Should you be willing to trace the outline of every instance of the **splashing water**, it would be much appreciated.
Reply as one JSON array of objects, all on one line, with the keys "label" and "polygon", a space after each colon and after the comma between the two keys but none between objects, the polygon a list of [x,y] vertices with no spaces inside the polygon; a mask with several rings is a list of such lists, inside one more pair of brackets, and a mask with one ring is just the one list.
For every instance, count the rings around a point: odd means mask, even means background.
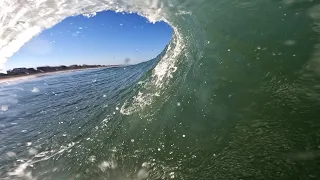
[{"label": "splashing water", "polygon": [[[52,0],[22,1],[2,0],[0,4],[0,61],[2,70],[6,61],[25,43],[45,29],[52,27],[67,17],[82,14],[90,18],[100,11],[109,10],[120,12],[138,13],[153,22],[163,20],[172,26],[174,33],[171,41],[155,59],[133,66],[90,71],[61,76],[45,77],[29,82],[3,85],[1,90],[0,135],[1,139],[0,158],[0,178],[7,179],[220,179],[319,179],[319,171],[320,128],[318,111],[320,98],[319,75],[319,2],[306,0],[264,1],[203,0],[193,1],[169,0],[165,1],[151,0]],[[64,82],[64,89],[54,83],[58,82]],[[118,79],[110,80],[112,73],[116,74]],[[69,75],[74,81],[67,81]]]}]

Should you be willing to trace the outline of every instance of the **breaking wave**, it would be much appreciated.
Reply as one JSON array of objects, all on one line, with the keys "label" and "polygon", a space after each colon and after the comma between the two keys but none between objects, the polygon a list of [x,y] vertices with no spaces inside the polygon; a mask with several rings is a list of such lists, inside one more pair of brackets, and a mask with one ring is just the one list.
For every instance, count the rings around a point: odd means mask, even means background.
[{"label": "breaking wave", "polygon": [[[320,7],[318,2],[303,0],[264,1],[204,0],[166,0],[24,0],[1,0],[0,5],[0,67],[31,38],[71,16],[84,15],[90,18],[100,11],[110,10],[118,12],[135,13],[145,17],[151,22],[164,21],[174,29],[173,37],[161,54],[146,64],[136,65],[132,70],[143,69],[141,77],[119,94],[112,107],[119,110],[118,114],[111,111],[104,115],[98,113],[99,125],[92,123],[84,124],[88,131],[75,137],[73,141],[53,150],[34,153],[34,159],[25,160],[14,169],[9,168],[0,172],[7,172],[5,178],[44,179],[56,179],[51,174],[73,179],[102,179],[106,177],[114,179],[290,179],[298,177],[303,179],[320,177],[319,160],[319,132],[318,109],[320,100],[319,81],[319,31]],[[27,169],[43,161],[31,175]],[[63,162],[66,167],[55,169],[55,165]],[[7,156],[17,156],[12,151]]]}]

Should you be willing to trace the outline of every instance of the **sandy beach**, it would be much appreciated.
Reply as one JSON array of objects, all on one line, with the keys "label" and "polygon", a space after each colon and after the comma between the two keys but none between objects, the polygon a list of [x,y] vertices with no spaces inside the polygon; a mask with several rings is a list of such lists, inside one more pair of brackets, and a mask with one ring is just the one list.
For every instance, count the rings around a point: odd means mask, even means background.
[{"label": "sandy beach", "polygon": [[19,82],[33,79],[39,77],[48,76],[63,73],[74,72],[79,71],[83,71],[93,69],[106,68],[104,67],[98,67],[94,68],[78,69],[65,70],[61,71],[47,72],[36,74],[27,75],[11,77],[0,79],[0,84],[6,83]]}]

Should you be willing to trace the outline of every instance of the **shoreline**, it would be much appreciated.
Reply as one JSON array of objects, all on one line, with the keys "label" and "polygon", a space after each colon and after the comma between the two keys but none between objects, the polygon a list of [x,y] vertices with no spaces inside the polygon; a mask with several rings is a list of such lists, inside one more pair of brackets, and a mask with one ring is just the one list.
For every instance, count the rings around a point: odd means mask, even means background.
[{"label": "shoreline", "polygon": [[14,82],[24,80],[28,80],[40,77],[53,75],[61,73],[66,73],[70,72],[83,71],[92,69],[107,68],[105,67],[94,67],[90,68],[74,69],[72,69],[64,70],[48,72],[38,73],[33,74],[19,75],[8,77],[0,78],[0,84]]}]

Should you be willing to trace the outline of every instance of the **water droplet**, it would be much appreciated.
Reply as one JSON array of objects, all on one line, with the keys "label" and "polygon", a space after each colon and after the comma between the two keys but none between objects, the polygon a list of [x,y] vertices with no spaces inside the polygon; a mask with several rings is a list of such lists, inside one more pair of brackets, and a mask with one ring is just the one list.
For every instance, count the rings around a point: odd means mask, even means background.
[{"label": "water droplet", "polygon": [[30,148],[28,152],[29,155],[36,155],[38,152],[38,150],[34,148]]},{"label": "water droplet", "polygon": [[146,168],[150,168],[150,163],[149,162],[145,162],[140,166]]},{"label": "water droplet", "polygon": [[8,110],[9,107],[6,105],[2,105],[1,107],[1,111],[3,111],[3,112]]},{"label": "water droplet", "polygon": [[95,162],[96,161],[96,157],[92,155],[93,156],[89,156],[89,161],[91,162]]},{"label": "water droplet", "polygon": [[16,156],[16,153],[10,151],[6,153],[8,157],[11,157],[9,158],[14,157]]},{"label": "water droplet", "polygon": [[174,172],[170,172],[169,175],[171,179],[175,178],[175,173]]},{"label": "water droplet", "polygon": [[34,87],[31,91],[31,92],[36,93],[40,92],[39,88]]},{"label": "water droplet", "polygon": [[105,170],[111,167],[110,163],[106,161],[104,161],[97,167],[101,168],[99,169],[104,172]]},{"label": "water droplet", "polygon": [[292,40],[287,40],[283,43],[286,45],[291,46],[296,44],[296,41]]},{"label": "water droplet", "polygon": [[143,180],[148,178],[149,174],[144,168],[142,169],[140,169],[137,174],[137,179],[139,180]]},{"label": "water droplet", "polygon": [[117,167],[117,163],[113,161],[110,162],[111,168],[112,169],[116,169]]}]

